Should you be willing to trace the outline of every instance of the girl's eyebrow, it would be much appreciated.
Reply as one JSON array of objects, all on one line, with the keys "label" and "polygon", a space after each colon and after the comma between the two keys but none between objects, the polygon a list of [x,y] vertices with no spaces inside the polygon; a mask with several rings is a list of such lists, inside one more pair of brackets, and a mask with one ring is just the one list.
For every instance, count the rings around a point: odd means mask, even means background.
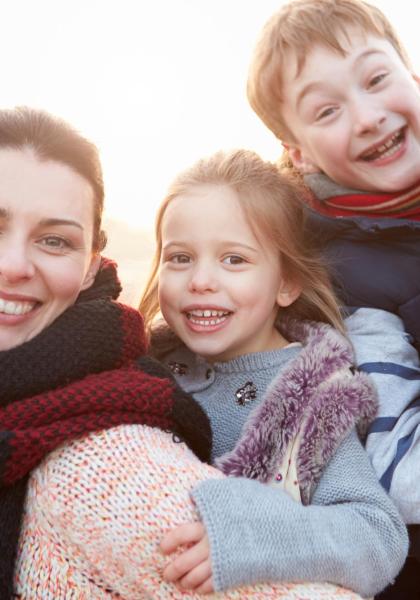
[{"label": "girl's eyebrow", "polygon": [[[221,240],[219,246],[225,247],[242,248],[246,250],[254,253],[258,253],[258,249],[247,244],[242,243],[237,241],[225,240]],[[174,246],[185,247],[186,243],[174,240],[171,240],[162,246],[162,250],[165,251],[168,247]]]},{"label": "girl's eyebrow", "polygon": [[243,248],[247,250],[256,253],[259,251],[255,247],[236,241],[223,240],[223,245],[230,246],[236,248]]}]

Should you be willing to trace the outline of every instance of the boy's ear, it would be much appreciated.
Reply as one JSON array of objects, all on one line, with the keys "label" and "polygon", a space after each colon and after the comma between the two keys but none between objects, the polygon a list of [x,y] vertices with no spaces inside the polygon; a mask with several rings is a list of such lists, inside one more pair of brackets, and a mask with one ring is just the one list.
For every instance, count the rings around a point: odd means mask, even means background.
[{"label": "boy's ear", "polygon": [[93,283],[97,274],[101,261],[101,256],[98,254],[93,254],[90,265],[86,274],[82,285],[81,290],[85,290],[89,288]]},{"label": "boy's ear", "polygon": [[319,168],[307,158],[300,148],[292,146],[288,146],[287,149],[289,155],[294,167],[301,173],[304,174],[316,173],[321,172]]},{"label": "boy's ear", "polygon": [[278,291],[276,299],[277,303],[280,307],[286,307],[292,304],[300,295],[302,291],[302,287],[299,282],[292,279],[284,279],[281,284],[280,288]]}]

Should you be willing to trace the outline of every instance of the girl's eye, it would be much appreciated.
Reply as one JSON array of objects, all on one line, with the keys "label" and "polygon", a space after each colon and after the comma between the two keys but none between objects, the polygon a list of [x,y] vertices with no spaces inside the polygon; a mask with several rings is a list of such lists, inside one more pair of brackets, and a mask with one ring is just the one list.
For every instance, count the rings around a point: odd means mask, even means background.
[{"label": "girl's eye", "polygon": [[371,88],[376,86],[380,83],[386,78],[388,74],[384,72],[385,73],[381,73],[371,78],[368,83],[368,88]]},{"label": "girl's eye", "polygon": [[244,263],[245,261],[241,256],[235,255],[229,255],[223,259],[223,262],[226,264],[232,265],[236,265]]},{"label": "girl's eye", "polygon": [[186,264],[190,262],[190,259],[188,255],[184,254],[177,254],[170,257],[169,261],[175,264]]},{"label": "girl's eye", "polygon": [[39,242],[41,246],[43,246],[50,250],[60,251],[68,249],[72,247],[71,243],[66,239],[62,237],[50,235],[42,238]]}]

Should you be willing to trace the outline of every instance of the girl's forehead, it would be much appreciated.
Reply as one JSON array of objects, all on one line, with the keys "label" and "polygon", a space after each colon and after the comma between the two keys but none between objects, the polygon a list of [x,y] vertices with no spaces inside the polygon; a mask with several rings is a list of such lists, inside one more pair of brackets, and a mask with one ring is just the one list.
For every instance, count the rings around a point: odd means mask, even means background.
[{"label": "girl's forehead", "polygon": [[171,199],[167,206],[163,216],[162,223],[163,228],[169,222],[179,222],[181,225],[186,219],[189,221],[194,218],[198,221],[207,218],[213,218],[217,216],[222,219],[229,218],[236,220],[244,218],[243,212],[238,195],[232,188],[226,185],[216,184],[200,184],[192,187]]}]

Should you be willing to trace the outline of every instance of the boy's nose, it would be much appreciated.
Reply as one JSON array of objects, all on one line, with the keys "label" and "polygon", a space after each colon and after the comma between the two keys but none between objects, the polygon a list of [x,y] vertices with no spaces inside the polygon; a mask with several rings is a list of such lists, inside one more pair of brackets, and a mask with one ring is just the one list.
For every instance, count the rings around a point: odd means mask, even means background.
[{"label": "boy's nose", "polygon": [[214,270],[207,265],[196,265],[192,272],[189,284],[189,291],[197,293],[203,293],[215,291],[218,287]]},{"label": "boy's nose", "polygon": [[13,284],[25,279],[29,279],[33,276],[35,269],[32,261],[26,248],[23,244],[18,242],[5,245],[0,248],[0,278],[7,283]]},{"label": "boy's nose", "polygon": [[354,129],[356,135],[363,136],[377,131],[384,123],[386,119],[385,111],[380,107],[362,101],[356,102],[353,107]]}]

